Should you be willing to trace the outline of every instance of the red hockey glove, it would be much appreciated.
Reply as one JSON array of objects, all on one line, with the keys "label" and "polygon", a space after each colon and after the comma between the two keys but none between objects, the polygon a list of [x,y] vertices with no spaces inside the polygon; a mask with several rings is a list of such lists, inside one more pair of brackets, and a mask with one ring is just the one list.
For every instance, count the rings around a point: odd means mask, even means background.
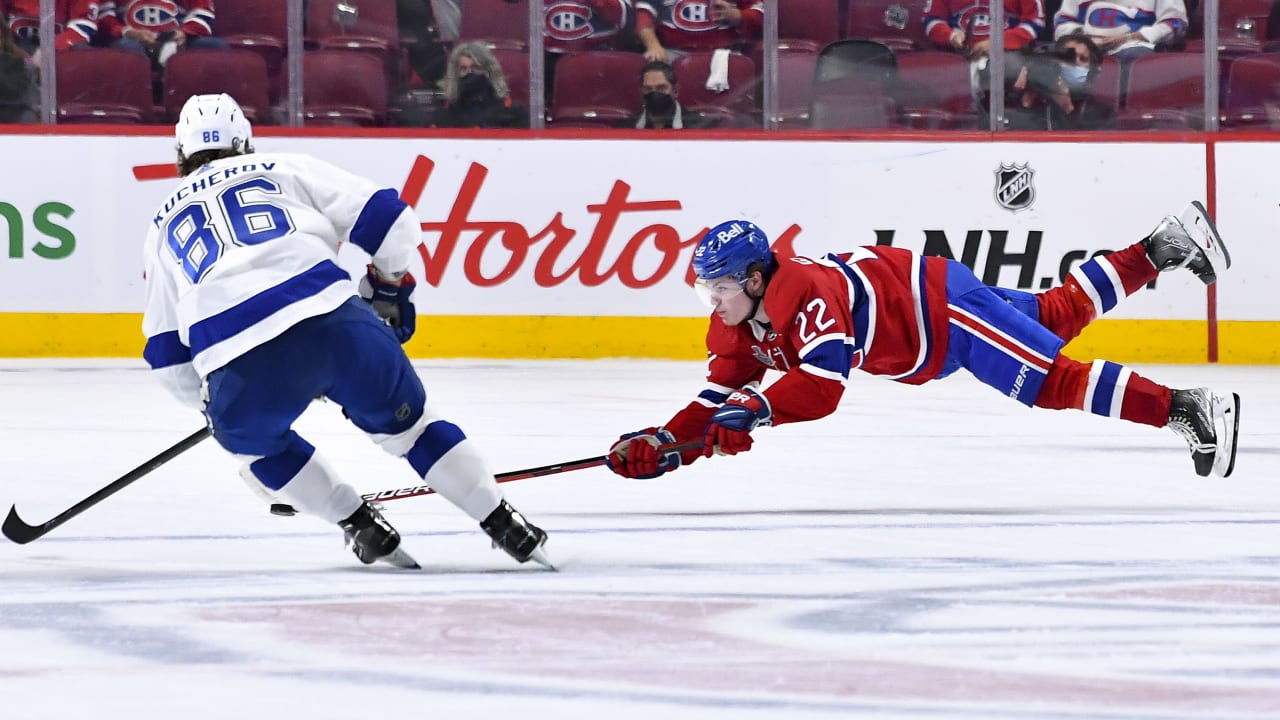
[{"label": "red hockey glove", "polygon": [[745,387],[730,395],[725,404],[720,407],[712,417],[704,435],[703,457],[709,457],[715,454],[725,454],[732,455],[749,450],[753,442],[750,434],[758,425],[771,425],[772,411],[767,399],[753,387]]},{"label": "red hockey glove", "polygon": [[402,344],[408,341],[416,329],[416,312],[411,296],[416,286],[416,282],[412,275],[407,272],[395,279],[386,278],[377,271],[373,264],[368,264],[365,277],[361,279],[359,286],[359,294],[385,322],[392,330],[398,341]]},{"label": "red hockey glove", "polygon": [[658,450],[659,446],[672,444],[676,441],[674,435],[665,428],[651,428],[623,435],[611,448],[606,458],[606,466],[616,474],[635,479],[649,479],[657,477],[680,466],[681,462],[681,455],[675,451],[662,453]]}]

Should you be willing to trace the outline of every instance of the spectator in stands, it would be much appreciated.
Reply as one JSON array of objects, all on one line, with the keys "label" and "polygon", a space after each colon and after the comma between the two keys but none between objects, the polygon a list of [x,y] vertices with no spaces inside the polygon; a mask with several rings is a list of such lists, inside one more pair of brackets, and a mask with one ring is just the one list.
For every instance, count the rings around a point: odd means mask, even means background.
[{"label": "spectator in stands", "polygon": [[[55,5],[55,48],[60,51],[72,48],[86,47],[94,40],[98,30],[99,0],[66,0]],[[0,0],[0,13],[6,17],[8,27],[16,44],[30,56],[35,67],[40,64],[39,47],[40,0]]]},{"label": "spectator in stands", "polygon": [[642,100],[641,111],[618,123],[617,127],[643,129],[703,129],[716,126],[716,121],[699,113],[690,111],[681,106],[677,99],[678,83],[674,70],[670,64],[660,61],[650,61],[643,66],[640,73]]},{"label": "spectator in stands", "polygon": [[763,24],[763,2],[759,0],[685,0],[679,3],[660,0],[636,0],[636,33],[644,47],[644,55],[647,60],[669,62],[683,52],[707,51],[724,48],[737,49],[761,39]]},{"label": "spectator in stands", "polygon": [[1122,69],[1127,71],[1128,64],[1139,57],[1152,53],[1158,47],[1167,46],[1185,35],[1188,24],[1188,16],[1184,0],[1114,0],[1101,7],[1086,0],[1064,0],[1054,19],[1054,37],[1060,38],[1080,30],[1092,38],[1104,52],[1114,57],[1122,63]]},{"label": "spectator in stands", "polygon": [[27,66],[28,56],[18,45],[10,29],[4,13],[0,11],[0,123],[35,122],[34,103],[35,83]]},{"label": "spectator in stands", "polygon": [[410,82],[411,87],[435,88],[443,78],[447,62],[447,51],[440,37],[440,29],[435,16],[434,5],[430,0],[396,0],[397,20],[401,37],[413,40],[405,47],[409,64],[419,82]]},{"label": "spectator in stands", "polygon": [[544,31],[544,44],[547,51],[553,53],[566,53],[590,50],[614,50],[617,36],[627,26],[632,8],[632,0],[561,0],[553,3],[549,2],[544,3],[545,20]]},{"label": "spectator in stands", "polygon": [[441,127],[526,128],[530,125],[527,108],[513,102],[505,76],[497,60],[483,41],[460,43],[451,52],[444,82],[445,104],[436,124]]},{"label": "spectator in stands", "polygon": [[[961,53],[976,61],[989,56],[991,31],[988,13],[990,5],[988,0],[928,0],[923,19],[926,36],[937,47]],[[1043,5],[1039,0],[1003,0],[1006,23],[1003,39],[1005,51],[1018,50],[1033,45],[1045,24]]]},{"label": "spectator in stands", "polygon": [[1006,127],[1011,130],[1091,130],[1114,129],[1116,125],[1115,110],[1092,96],[1092,83],[1100,71],[1104,55],[1099,46],[1083,33],[1076,33],[1059,38],[1050,54],[1022,55],[1021,65],[1007,96],[1005,116]]},{"label": "spectator in stands", "polygon": [[210,48],[223,49],[228,47],[225,41],[213,35],[214,13],[214,0],[182,0],[181,4],[176,4],[171,0],[104,0],[100,3],[98,44],[132,50],[147,54],[158,65],[163,66],[173,54],[182,49]]}]

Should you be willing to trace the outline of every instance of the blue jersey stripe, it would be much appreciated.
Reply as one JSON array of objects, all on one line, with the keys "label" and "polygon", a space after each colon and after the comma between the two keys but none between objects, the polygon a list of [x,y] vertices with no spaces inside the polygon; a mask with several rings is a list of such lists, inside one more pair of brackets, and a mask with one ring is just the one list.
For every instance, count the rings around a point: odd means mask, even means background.
[{"label": "blue jersey stripe", "polygon": [[717,405],[725,404],[730,394],[719,392],[709,389],[705,389],[699,393],[698,397]]},{"label": "blue jersey stripe", "polygon": [[419,475],[424,478],[438,461],[449,451],[464,440],[466,436],[459,427],[447,421],[437,420],[428,425],[410,450],[406,453],[405,458]]},{"label": "blue jersey stripe", "polygon": [[852,318],[854,326],[853,340],[854,344],[850,350],[850,358],[855,350],[865,350],[864,346],[868,333],[868,329],[870,322],[870,304],[867,300],[867,295],[860,279],[848,264],[837,255],[832,253],[825,256],[830,260],[836,263],[851,282],[851,298]]},{"label": "blue jersey stripe", "polygon": [[1095,414],[1105,416],[1110,416],[1113,399],[1116,388],[1116,383],[1121,371],[1121,366],[1108,361],[1104,361],[1102,370],[1099,375],[1094,389],[1090,411]]},{"label": "blue jersey stripe", "polygon": [[372,256],[381,246],[394,222],[407,206],[393,189],[383,189],[373,194],[365,204],[350,233],[350,241]]},{"label": "blue jersey stripe", "polygon": [[282,283],[257,294],[247,300],[192,325],[189,332],[191,354],[196,355],[262,321],[271,315],[296,302],[314,296],[337,282],[351,280],[347,272],[330,260],[325,260],[302,273]]},{"label": "blue jersey stripe", "polygon": [[801,358],[802,363],[843,376],[847,379],[851,369],[854,350],[852,346],[839,338],[835,338],[822,343]]},{"label": "blue jersey stripe", "polygon": [[143,352],[143,356],[153,370],[191,362],[191,350],[181,342],[177,331],[170,331],[155,335],[147,340]]},{"label": "blue jersey stripe", "polygon": [[289,445],[282,453],[257,460],[250,464],[251,471],[261,484],[270,489],[278,491],[297,475],[312,457],[315,451],[315,447],[295,433],[291,433]]}]

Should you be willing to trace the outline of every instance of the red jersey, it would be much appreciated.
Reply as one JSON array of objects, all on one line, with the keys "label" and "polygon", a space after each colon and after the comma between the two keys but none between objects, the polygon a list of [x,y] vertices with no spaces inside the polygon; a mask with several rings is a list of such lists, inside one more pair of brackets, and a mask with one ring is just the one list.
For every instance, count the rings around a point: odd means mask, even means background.
[{"label": "red jersey", "polygon": [[[965,30],[971,43],[990,38],[989,0],[928,0],[924,16],[925,33],[934,44],[942,48],[951,49],[949,39],[953,29]],[[1033,44],[1045,26],[1046,18],[1042,0],[1003,0],[1006,23],[1004,45],[1007,50],[1015,50]]]},{"label": "red jersey", "polygon": [[656,28],[657,37],[664,47],[688,51],[706,51],[731,47],[746,41],[759,40],[763,25],[763,2],[759,0],[730,0],[741,10],[741,22],[737,27],[729,26],[714,18],[710,0],[637,0],[636,29]]},{"label": "red jersey", "polygon": [[[770,323],[751,320],[729,327],[713,314],[707,337],[709,364],[706,389],[664,426],[681,442],[701,438],[712,415],[732,392],[750,383],[759,383],[770,368],[784,374],[763,391],[773,411],[773,425],[817,419],[834,412],[839,402],[851,369],[919,385],[939,375],[948,351],[948,323],[945,258],[923,256],[905,249],[878,246],[812,259],[801,257],[781,259],[760,303]],[[684,454],[684,462],[690,462],[701,453],[701,448]]]},{"label": "red jersey", "polygon": [[[93,40],[98,30],[99,0],[55,0],[55,48],[61,50],[77,45],[87,44]],[[15,36],[25,43],[38,44],[39,36],[40,0],[0,0],[0,10],[8,20],[10,29]]]},{"label": "red jersey", "polygon": [[547,0],[544,4],[544,43],[547,50],[553,52],[573,52],[601,48],[610,48],[621,29],[627,25],[631,8],[631,0]]},{"label": "red jersey", "polygon": [[119,39],[127,27],[152,31],[158,34],[181,29],[185,35],[206,37],[212,35],[214,17],[213,0],[185,0],[180,3],[169,0],[101,0],[101,11],[100,29],[108,41]]}]

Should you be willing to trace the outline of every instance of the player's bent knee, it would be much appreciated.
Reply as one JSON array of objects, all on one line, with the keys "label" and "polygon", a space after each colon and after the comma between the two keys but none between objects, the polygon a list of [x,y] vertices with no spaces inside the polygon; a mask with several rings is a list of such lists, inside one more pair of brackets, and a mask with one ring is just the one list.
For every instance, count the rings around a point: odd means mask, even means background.
[{"label": "player's bent knee", "polygon": [[254,459],[245,458],[241,453],[242,458],[248,460],[248,470],[257,481],[267,488],[274,491],[280,490],[296,476],[311,459],[316,448],[295,433],[291,433],[288,445],[279,453],[266,456],[258,456]]}]

